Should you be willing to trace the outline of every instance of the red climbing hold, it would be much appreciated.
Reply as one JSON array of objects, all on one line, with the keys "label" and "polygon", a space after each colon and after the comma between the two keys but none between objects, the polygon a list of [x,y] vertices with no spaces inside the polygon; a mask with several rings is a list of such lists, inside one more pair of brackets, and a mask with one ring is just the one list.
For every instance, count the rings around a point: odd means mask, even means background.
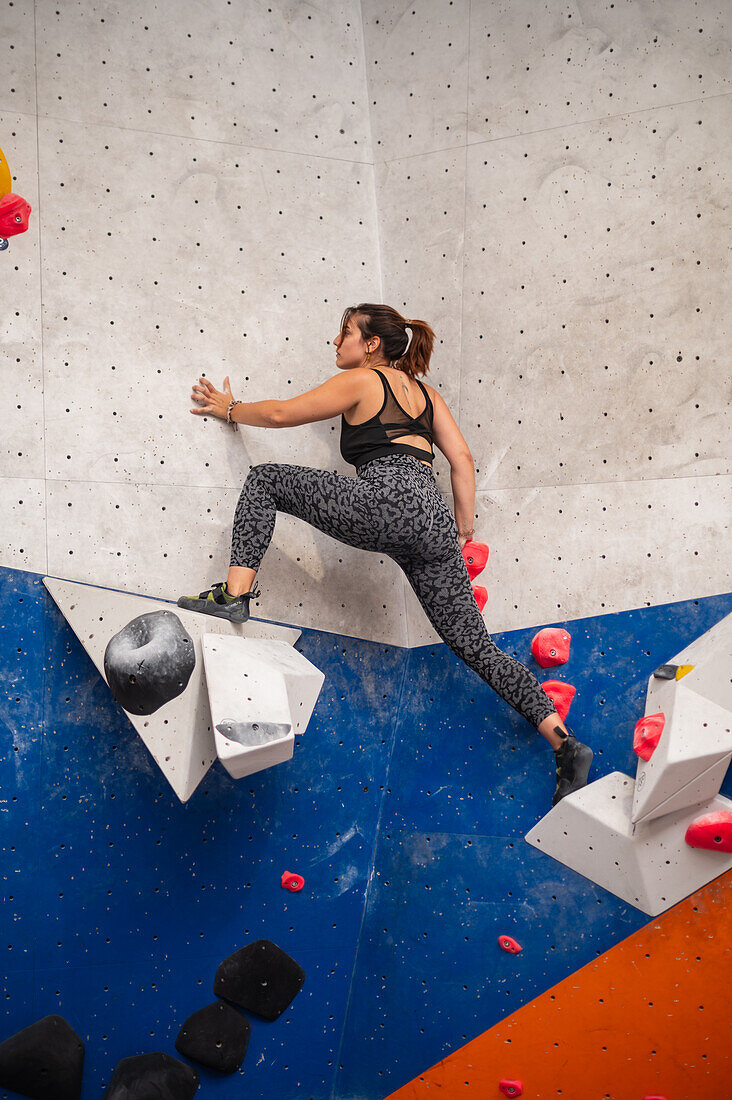
[{"label": "red climbing hold", "polygon": [[522,1082],[518,1080],[514,1080],[502,1079],[499,1084],[499,1088],[504,1095],[508,1097],[517,1097],[523,1094]]},{"label": "red climbing hold", "polygon": [[473,592],[480,611],[482,612],[488,600],[488,593],[486,588],[478,585],[472,585]]},{"label": "red climbing hold", "polygon": [[487,563],[489,555],[489,549],[488,545],[468,540],[463,547],[462,552],[471,581],[475,579],[483,570]]},{"label": "red climbing hold", "polygon": [[540,685],[554,703],[558,714],[562,722],[566,718],[576,691],[572,685],[559,681],[545,681]]},{"label": "red climbing hold", "polygon": [[304,885],[304,878],[298,874],[285,871],[281,877],[281,884],[283,888],[286,888],[294,892],[301,890]]},{"label": "red climbing hold", "polygon": [[649,761],[660,740],[665,724],[665,715],[661,712],[653,715],[647,715],[638,721],[635,727],[633,743],[633,748],[637,755],[645,761]]},{"label": "red climbing hold", "polygon": [[571,636],[564,628],[544,628],[535,635],[531,644],[531,653],[542,668],[549,667],[566,663],[569,657]]},{"label": "red climbing hold", "polygon": [[642,1100],[667,1100],[667,1097],[659,1094],[655,1094],[651,1095],[646,1095]]},{"label": "red climbing hold", "polygon": [[32,208],[25,199],[15,193],[9,193],[0,198],[0,237],[6,238],[27,231],[29,222],[29,217]]},{"label": "red climbing hold", "polygon": [[717,811],[693,820],[687,828],[685,836],[686,843],[692,847],[719,851],[732,854],[732,811]]},{"label": "red climbing hold", "polygon": [[498,942],[501,948],[505,951],[514,954],[519,953],[522,949],[521,945],[516,940],[509,936],[503,935],[498,937]]}]

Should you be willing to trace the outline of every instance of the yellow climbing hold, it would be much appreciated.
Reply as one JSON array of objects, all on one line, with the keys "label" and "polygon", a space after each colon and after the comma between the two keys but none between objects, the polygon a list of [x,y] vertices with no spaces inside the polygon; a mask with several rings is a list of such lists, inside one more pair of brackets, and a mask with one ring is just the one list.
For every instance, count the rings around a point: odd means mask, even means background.
[{"label": "yellow climbing hold", "polygon": [[12,191],[12,179],[8,163],[1,149],[0,150],[0,198]]},{"label": "yellow climbing hold", "polygon": [[695,665],[682,665],[677,668],[675,676],[676,680],[678,680],[694,669]]}]

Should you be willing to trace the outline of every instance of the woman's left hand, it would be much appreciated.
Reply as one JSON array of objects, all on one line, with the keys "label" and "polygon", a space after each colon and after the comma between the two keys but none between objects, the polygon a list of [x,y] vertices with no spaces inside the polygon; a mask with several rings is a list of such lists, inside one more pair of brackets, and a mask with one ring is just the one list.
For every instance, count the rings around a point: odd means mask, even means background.
[{"label": "woman's left hand", "polygon": [[227,410],[230,403],[233,399],[228,375],[224,380],[224,392],[220,392],[204,377],[199,378],[199,386],[193,385],[191,399],[204,404],[200,407],[190,410],[191,413],[202,415],[212,415],[226,420]]}]

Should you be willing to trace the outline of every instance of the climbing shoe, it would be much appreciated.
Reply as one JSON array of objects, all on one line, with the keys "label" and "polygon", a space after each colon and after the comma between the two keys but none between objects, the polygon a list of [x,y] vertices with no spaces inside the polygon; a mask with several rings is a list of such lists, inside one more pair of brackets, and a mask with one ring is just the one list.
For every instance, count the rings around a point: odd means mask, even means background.
[{"label": "climbing shoe", "polygon": [[200,593],[198,597],[189,597],[183,596],[178,599],[177,606],[186,609],[225,618],[237,623],[242,623],[248,621],[250,615],[249,602],[251,598],[258,598],[261,594],[256,582],[249,592],[236,596],[231,595],[226,588],[226,582],[219,582],[206,591]]},{"label": "climbing shoe", "polygon": [[564,740],[560,748],[555,750],[557,785],[552,803],[553,807],[564,797],[586,785],[589,769],[594,755],[592,749],[580,742],[570,733]]}]

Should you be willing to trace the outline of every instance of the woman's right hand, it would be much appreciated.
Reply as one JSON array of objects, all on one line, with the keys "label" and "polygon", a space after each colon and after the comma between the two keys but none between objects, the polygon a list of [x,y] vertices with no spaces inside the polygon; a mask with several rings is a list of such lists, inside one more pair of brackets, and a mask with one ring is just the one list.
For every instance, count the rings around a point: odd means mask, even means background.
[{"label": "woman's right hand", "polygon": [[467,542],[472,540],[473,536],[473,531],[468,535],[458,535],[459,541],[460,550],[462,551],[464,547]]}]

